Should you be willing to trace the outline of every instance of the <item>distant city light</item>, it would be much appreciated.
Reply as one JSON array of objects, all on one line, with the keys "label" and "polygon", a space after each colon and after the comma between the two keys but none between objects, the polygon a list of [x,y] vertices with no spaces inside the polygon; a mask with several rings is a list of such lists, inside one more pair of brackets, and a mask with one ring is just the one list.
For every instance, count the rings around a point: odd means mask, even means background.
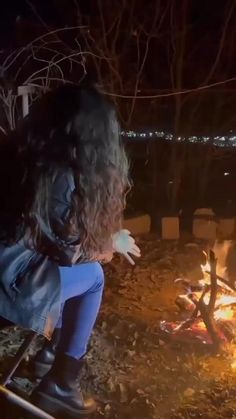
[{"label": "distant city light", "polygon": [[224,176],[229,176],[231,174],[228,172],[224,172]]},{"label": "distant city light", "polygon": [[[210,144],[219,147],[236,147],[236,135],[232,135],[216,136],[212,137],[208,136],[189,136],[187,137],[183,136],[179,136],[175,138],[173,134],[167,133],[163,131],[133,131],[121,131],[121,135],[135,141],[145,139],[145,140],[152,139],[164,139],[168,141],[173,141],[175,140],[179,142],[187,142],[203,144]],[[224,175],[227,176],[227,174]]]}]

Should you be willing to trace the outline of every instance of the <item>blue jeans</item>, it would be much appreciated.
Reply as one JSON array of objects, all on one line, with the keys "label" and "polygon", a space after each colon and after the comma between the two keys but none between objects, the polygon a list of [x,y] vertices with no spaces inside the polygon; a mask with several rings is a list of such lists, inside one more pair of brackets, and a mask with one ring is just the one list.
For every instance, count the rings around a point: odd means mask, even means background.
[{"label": "blue jeans", "polygon": [[101,303],[104,285],[104,276],[102,266],[97,262],[85,263],[87,264],[74,265],[71,267],[60,267],[61,285],[61,293],[62,303],[61,316],[56,327],[61,329],[61,338],[58,347],[58,351],[65,353],[70,356],[79,359],[84,356],[87,351],[87,347],[99,310]]}]

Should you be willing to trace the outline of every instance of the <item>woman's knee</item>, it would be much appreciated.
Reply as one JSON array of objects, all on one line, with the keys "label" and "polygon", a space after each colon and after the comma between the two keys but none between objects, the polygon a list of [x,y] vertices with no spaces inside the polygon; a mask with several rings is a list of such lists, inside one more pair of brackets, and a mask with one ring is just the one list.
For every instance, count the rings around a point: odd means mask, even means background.
[{"label": "woman's knee", "polygon": [[104,284],[105,280],[104,273],[103,269],[100,263],[99,262],[95,262],[92,264],[94,283],[92,288],[95,290],[103,289],[104,288]]},{"label": "woman's knee", "polygon": [[70,268],[60,268],[61,280],[61,301],[62,303],[71,298],[82,295],[88,292],[102,292],[104,285],[104,275],[102,267],[98,262],[90,262],[90,263],[79,265],[75,265]]}]

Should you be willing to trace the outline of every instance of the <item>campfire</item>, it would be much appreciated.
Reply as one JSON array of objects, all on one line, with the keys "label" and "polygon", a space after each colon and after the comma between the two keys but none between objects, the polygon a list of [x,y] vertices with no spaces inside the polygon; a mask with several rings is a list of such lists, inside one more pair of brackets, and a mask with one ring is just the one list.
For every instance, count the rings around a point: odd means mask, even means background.
[{"label": "campfire", "polygon": [[176,282],[182,281],[184,287],[185,293],[178,296],[175,302],[181,310],[185,312],[185,319],[181,322],[170,322],[162,321],[160,325],[161,331],[171,339],[183,341],[190,340],[197,341],[212,345],[218,350],[227,343],[233,341],[236,337],[236,292],[235,285],[216,275],[216,260],[214,252],[210,251],[208,256],[205,252],[206,260],[206,264],[201,266],[203,278],[196,284],[192,284],[187,280],[177,279]]}]

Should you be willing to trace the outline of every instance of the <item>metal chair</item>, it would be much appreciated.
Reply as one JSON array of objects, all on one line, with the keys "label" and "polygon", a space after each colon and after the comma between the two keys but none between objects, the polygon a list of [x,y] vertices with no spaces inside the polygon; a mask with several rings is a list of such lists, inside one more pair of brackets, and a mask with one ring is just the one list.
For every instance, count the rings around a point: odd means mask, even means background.
[{"label": "metal chair", "polygon": [[[55,419],[55,418],[39,408],[34,405],[33,404],[14,392],[14,390],[7,388],[16,370],[23,359],[33,341],[37,336],[36,332],[31,331],[27,336],[13,358],[10,365],[4,373],[0,380],[0,396],[8,402],[8,403],[19,407],[32,415],[36,418],[45,419]],[[0,319],[0,328],[6,327],[7,326],[12,325],[10,322]]]}]

